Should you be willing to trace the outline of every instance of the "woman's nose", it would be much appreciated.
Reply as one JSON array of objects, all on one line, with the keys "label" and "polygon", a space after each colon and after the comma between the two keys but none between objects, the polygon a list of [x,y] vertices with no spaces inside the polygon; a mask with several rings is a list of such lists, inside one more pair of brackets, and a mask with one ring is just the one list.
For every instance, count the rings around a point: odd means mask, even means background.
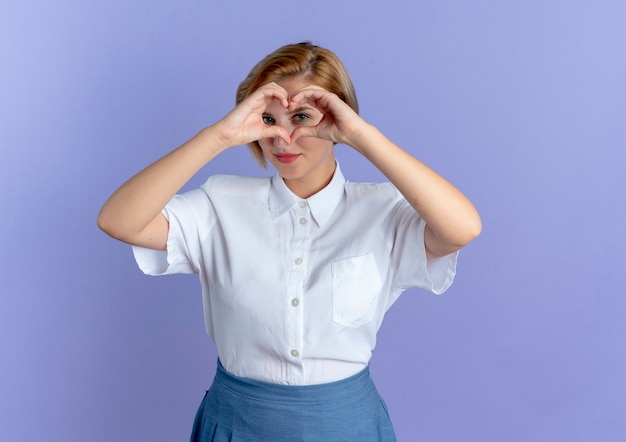
[{"label": "woman's nose", "polygon": [[274,139],[274,146],[278,147],[282,147],[289,146],[290,144],[282,138],[278,136],[275,136]]}]

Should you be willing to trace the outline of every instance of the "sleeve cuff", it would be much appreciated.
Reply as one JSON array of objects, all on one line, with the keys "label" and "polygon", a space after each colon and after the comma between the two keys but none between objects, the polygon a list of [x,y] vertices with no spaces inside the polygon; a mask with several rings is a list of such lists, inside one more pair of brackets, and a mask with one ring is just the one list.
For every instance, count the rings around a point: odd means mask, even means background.
[{"label": "sleeve cuff", "polygon": [[133,254],[138,266],[142,272],[148,275],[162,275],[166,273],[170,266],[167,258],[169,253],[167,251],[155,250],[132,245]]},{"label": "sleeve cuff", "polygon": [[456,267],[459,251],[453,252],[455,253],[440,257],[427,259],[426,266],[427,273],[432,292],[438,295],[443,293],[452,285],[456,272]]}]

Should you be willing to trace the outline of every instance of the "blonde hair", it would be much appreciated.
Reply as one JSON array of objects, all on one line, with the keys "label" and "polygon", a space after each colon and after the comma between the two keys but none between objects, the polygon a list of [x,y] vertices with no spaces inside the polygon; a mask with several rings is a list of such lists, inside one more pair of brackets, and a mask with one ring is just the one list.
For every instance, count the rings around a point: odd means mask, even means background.
[{"label": "blonde hair", "polygon": [[[264,84],[280,81],[287,78],[301,77],[313,84],[335,94],[358,114],[358,103],[353,84],[344,66],[337,56],[330,50],[314,45],[309,41],[286,45],[276,50],[262,59],[239,85],[236,95],[236,103],[238,104]],[[253,156],[258,163],[266,168],[266,161],[258,141],[247,144]]]}]

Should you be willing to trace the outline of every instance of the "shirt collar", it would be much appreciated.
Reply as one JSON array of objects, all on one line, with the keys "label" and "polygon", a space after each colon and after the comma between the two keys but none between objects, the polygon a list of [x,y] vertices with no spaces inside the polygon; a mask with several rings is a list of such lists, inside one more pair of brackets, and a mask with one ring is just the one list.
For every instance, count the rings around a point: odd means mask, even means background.
[{"label": "shirt collar", "polygon": [[[326,223],[336,208],[344,192],[345,179],[342,173],[338,162],[336,162],[336,168],[330,183],[320,191],[305,200],[310,208],[312,216],[319,227]],[[276,219],[302,200],[289,189],[280,175],[277,172],[272,179],[268,197],[269,207],[272,219]]]}]

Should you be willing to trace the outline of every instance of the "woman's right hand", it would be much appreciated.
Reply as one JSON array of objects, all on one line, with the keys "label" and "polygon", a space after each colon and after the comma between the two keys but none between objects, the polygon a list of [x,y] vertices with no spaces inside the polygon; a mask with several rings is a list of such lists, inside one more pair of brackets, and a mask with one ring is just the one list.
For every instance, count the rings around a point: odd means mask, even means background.
[{"label": "woman's right hand", "polygon": [[283,107],[288,108],[288,93],[276,83],[272,82],[262,86],[237,105],[234,109],[214,125],[226,145],[230,147],[247,144],[263,138],[281,137],[287,144],[291,142],[290,134],[283,128],[277,125],[268,125],[264,123],[263,116],[266,109],[274,100],[278,100]]},{"label": "woman's right hand", "polygon": [[273,100],[278,100],[286,109],[288,105],[287,92],[275,83],[270,83],[261,87],[244,100],[222,119],[213,125],[203,130],[187,142],[142,170],[117,189],[102,207],[98,220],[99,227],[111,236],[134,245],[161,250],[165,250],[168,234],[169,224],[161,212],[167,203],[194,174],[223,150],[265,138],[280,137],[290,144],[292,136],[283,128],[277,125],[266,125],[263,120],[263,114]]}]

